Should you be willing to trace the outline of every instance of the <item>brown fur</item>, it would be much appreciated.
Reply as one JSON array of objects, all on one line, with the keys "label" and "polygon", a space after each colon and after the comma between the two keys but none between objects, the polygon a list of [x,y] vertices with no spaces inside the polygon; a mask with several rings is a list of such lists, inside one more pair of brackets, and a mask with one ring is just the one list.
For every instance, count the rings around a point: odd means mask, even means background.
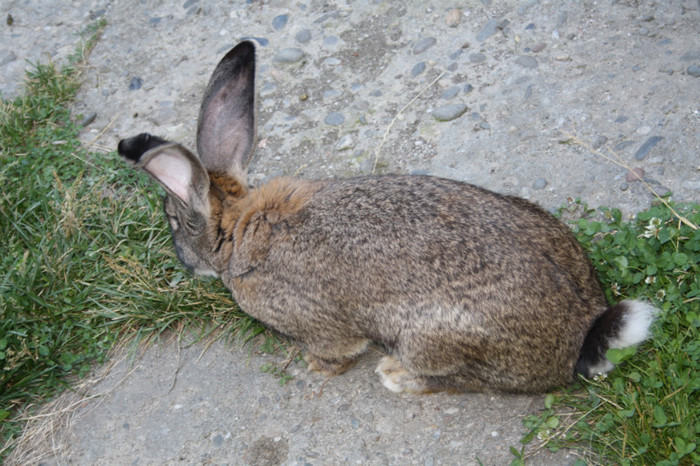
[{"label": "brown fur", "polygon": [[[370,339],[396,353],[408,370],[431,376],[449,376],[465,388],[495,388],[511,391],[538,391],[571,382],[582,341],[593,320],[607,307],[591,265],[567,228],[536,206],[457,182],[425,177],[375,177],[340,181],[323,185],[299,211],[284,220],[285,228],[255,227],[265,232],[266,241],[256,242],[267,258],[242,274],[224,273],[222,277],[243,309],[276,329],[302,342],[315,359],[323,358],[329,363],[355,357]],[[451,218],[451,225],[445,225],[444,218]]]},{"label": "brown fur", "polygon": [[255,143],[253,84],[255,73],[253,44],[242,42],[222,59],[205,91],[198,129],[199,158],[181,146],[144,134],[120,142],[119,151],[127,159],[150,173],[167,191],[165,206],[178,256],[194,272],[219,275],[245,312],[304,345],[310,368],[330,374],[343,373],[374,341],[391,353],[376,369],[391,390],[424,393],[443,390],[500,390],[514,392],[539,392],[572,382],[577,361],[585,368],[600,365],[600,356],[626,323],[624,314],[639,307],[630,302],[604,326],[606,334],[589,336],[588,358],[579,359],[583,343],[596,318],[610,311],[592,265],[568,228],[532,203],[452,180],[421,176],[385,176],[314,182],[283,178],[249,189],[244,176]]}]

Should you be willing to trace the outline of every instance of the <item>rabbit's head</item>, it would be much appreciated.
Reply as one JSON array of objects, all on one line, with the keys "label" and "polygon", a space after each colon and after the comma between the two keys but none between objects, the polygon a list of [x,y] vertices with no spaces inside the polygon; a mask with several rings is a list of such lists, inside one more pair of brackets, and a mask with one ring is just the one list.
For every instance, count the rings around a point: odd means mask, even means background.
[{"label": "rabbit's head", "polygon": [[187,267],[200,274],[218,275],[226,265],[223,258],[229,232],[220,231],[221,225],[233,222],[222,222],[222,215],[236,215],[235,200],[244,197],[247,191],[246,170],[254,151],[255,141],[255,47],[247,41],[237,45],[220,61],[209,81],[200,110],[197,133],[197,156],[183,146],[145,133],[120,141],[118,151],[127,161],[144,170],[166,190],[165,208],[178,256]]}]

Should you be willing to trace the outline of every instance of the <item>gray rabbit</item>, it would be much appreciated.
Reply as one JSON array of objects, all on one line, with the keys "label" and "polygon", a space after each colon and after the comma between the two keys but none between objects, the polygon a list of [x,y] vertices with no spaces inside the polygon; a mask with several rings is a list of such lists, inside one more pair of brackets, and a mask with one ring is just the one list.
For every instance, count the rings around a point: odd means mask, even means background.
[{"label": "gray rabbit", "polygon": [[119,142],[119,154],[139,168],[144,170],[166,190],[165,207],[178,257],[194,273],[220,276],[244,312],[303,345],[310,369],[334,376],[347,370],[373,341],[388,351],[377,368],[384,385],[394,392],[479,391],[540,392],[573,382],[577,372],[589,377],[613,369],[605,357],[606,349],[638,344],[647,338],[656,309],[647,302],[627,300],[609,307],[590,261],[568,228],[533,203],[456,181],[426,176],[372,176],[338,180],[313,181],[279,178],[259,187],[249,187],[245,173],[255,148],[255,46],[248,41],[238,44],[219,63],[208,84],[199,115],[197,135],[198,157],[182,146],[145,133]]}]

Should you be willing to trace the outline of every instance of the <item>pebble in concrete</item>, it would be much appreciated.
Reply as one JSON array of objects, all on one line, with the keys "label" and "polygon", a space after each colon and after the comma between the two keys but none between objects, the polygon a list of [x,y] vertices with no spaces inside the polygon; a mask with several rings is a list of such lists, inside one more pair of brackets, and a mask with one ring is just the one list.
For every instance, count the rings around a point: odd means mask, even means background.
[{"label": "pebble in concrete", "polygon": [[336,126],[340,125],[345,122],[345,117],[342,113],[338,112],[334,112],[332,113],[331,113],[325,117],[324,122],[329,125]]},{"label": "pebble in concrete", "polygon": [[462,103],[457,103],[455,104],[451,104],[439,107],[433,110],[432,114],[435,119],[439,121],[450,121],[455,119],[461,116],[467,109],[467,105]]},{"label": "pebble in concrete", "polygon": [[435,45],[437,41],[435,37],[426,37],[417,41],[413,49],[413,54],[415,55],[419,54],[423,52],[429,48]]},{"label": "pebble in concrete", "polygon": [[533,57],[526,55],[520,55],[515,61],[518,65],[523,66],[521,67],[532,69],[537,68],[538,64],[537,60]]},{"label": "pebble in concrete", "polygon": [[644,159],[655,145],[664,138],[660,136],[652,136],[646,140],[644,144],[639,148],[635,154],[635,159],[640,160]]},{"label": "pebble in concrete", "polygon": [[297,48],[286,48],[281,50],[273,57],[273,61],[280,63],[294,63],[299,61],[304,57],[304,53],[301,49]]},{"label": "pebble in concrete", "polygon": [[311,31],[308,29],[302,29],[295,35],[295,39],[298,43],[303,44],[308,43],[311,39]]}]

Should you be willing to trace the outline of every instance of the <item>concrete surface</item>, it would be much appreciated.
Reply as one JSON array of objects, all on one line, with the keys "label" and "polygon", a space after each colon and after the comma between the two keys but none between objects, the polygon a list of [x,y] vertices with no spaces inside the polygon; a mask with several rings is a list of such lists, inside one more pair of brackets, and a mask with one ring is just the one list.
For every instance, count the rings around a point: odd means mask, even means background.
[{"label": "concrete surface", "polygon": [[[224,52],[246,36],[258,41],[259,146],[250,170],[253,183],[281,174],[313,178],[378,173],[424,173],[455,178],[531,199],[552,210],[578,196],[591,205],[619,206],[628,215],[647,207],[654,197],[628,170],[635,168],[660,195],[671,190],[676,200],[698,200],[700,189],[700,2],[694,0],[504,1],[229,1],[9,0],[0,4],[0,18],[13,17],[0,28],[0,90],[5,98],[18,94],[27,60],[64,60],[79,41],[78,31],[99,17],[109,22],[90,57],[75,108],[75,115],[92,116],[81,137],[101,156],[111,156],[119,139],[145,130],[193,147],[198,103],[209,75]],[[508,450],[523,436],[522,417],[541,408],[543,397],[490,394],[399,396],[384,390],[373,371],[378,355],[366,358],[348,373],[323,384],[323,379],[293,362],[289,369],[294,378],[285,385],[259,368],[266,363],[282,366],[285,356],[259,354],[222,342],[178,348],[175,343],[156,345],[137,360],[119,362],[89,392],[96,396],[58,425],[52,441],[35,447],[48,455],[46,464],[489,464],[508,464],[513,457]],[[568,464],[576,459],[566,453],[539,453],[529,460],[533,464]],[[619,167],[601,154],[627,164]]]}]

